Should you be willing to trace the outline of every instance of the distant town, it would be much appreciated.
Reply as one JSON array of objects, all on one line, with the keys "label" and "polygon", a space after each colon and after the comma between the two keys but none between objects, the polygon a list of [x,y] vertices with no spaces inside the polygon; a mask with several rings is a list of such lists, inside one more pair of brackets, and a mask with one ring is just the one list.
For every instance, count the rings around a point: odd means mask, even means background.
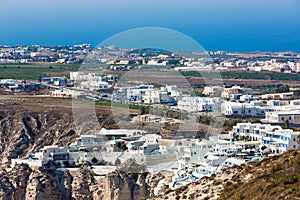
[{"label": "distant town", "polygon": [[175,53],[164,51],[160,52],[160,53],[148,51],[122,49],[114,46],[106,47],[101,46],[93,48],[90,44],[79,44],[81,45],[48,47],[38,45],[26,46],[12,46],[0,45],[0,63],[3,64],[16,63],[38,63],[42,62],[51,63],[79,64],[82,63],[87,55],[97,55],[98,61],[111,65],[112,70],[128,70],[134,68],[134,66],[143,64],[150,65],[159,65],[166,66],[168,65],[175,68],[175,70],[189,71],[200,70],[227,70],[231,71],[238,70],[243,70],[259,72],[264,71],[286,73],[300,73],[300,53],[292,52],[250,52],[252,53],[218,51],[214,52],[207,52],[213,61],[213,63],[207,63],[208,58],[198,59],[194,59],[180,56],[180,52],[175,52]]}]

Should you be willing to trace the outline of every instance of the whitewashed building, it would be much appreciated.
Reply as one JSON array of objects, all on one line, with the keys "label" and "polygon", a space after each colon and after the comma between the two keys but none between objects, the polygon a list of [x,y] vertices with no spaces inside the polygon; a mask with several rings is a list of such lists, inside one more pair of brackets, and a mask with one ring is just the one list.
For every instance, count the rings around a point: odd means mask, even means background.
[{"label": "whitewashed building", "polygon": [[238,123],[237,125],[233,127],[232,134],[236,135],[239,138],[244,137],[251,141],[261,141],[262,144],[270,149],[272,153],[276,153],[276,154],[285,152],[291,149],[298,149],[300,144],[296,142],[300,134],[300,132],[294,132],[293,130],[289,129],[283,129],[279,126],[274,126],[269,124],[251,123]]},{"label": "whitewashed building", "polygon": [[221,99],[216,97],[215,98],[205,97],[195,97],[187,96],[183,96],[178,98],[178,109],[190,112],[201,112],[206,111],[208,112],[219,109],[220,107]]},{"label": "whitewashed building", "polygon": [[221,113],[227,116],[264,116],[266,108],[264,107],[259,106],[255,106],[252,104],[247,103],[229,102],[224,102],[221,107]]}]

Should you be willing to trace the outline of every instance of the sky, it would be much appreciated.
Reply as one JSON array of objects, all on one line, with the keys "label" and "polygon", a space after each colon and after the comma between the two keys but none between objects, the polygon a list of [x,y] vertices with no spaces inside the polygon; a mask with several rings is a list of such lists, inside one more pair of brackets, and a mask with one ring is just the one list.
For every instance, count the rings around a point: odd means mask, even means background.
[{"label": "sky", "polygon": [[249,52],[254,51],[293,51],[300,52],[300,0],[294,0],[170,0],[47,0],[0,0],[0,44],[13,45],[30,45],[34,44],[47,45],[70,45],[84,43],[89,43],[95,46],[112,36],[121,32],[136,28],[149,27],[160,27],[177,31],[190,37],[202,45],[205,50],[212,51],[220,50]]}]

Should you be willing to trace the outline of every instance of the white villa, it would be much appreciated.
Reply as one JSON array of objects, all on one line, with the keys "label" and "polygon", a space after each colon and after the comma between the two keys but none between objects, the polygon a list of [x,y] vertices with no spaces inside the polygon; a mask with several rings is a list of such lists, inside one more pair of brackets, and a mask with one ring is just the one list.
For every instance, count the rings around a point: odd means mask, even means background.
[{"label": "white villa", "polygon": [[183,110],[190,112],[198,112],[207,111],[207,112],[220,109],[221,103],[221,99],[216,97],[212,98],[208,97],[195,97],[187,96],[183,96],[178,98],[178,109]]},{"label": "white villa", "polygon": [[224,102],[221,107],[221,111],[224,115],[229,116],[243,116],[241,115],[248,116],[264,116],[265,114],[266,107],[257,106],[253,103],[248,103],[230,102]]},{"label": "white villa", "polygon": [[112,87],[108,82],[100,81],[92,81],[88,80],[90,81],[85,81],[80,83],[80,85],[81,89],[85,89],[93,91],[96,90],[104,90]]},{"label": "white villa", "polygon": [[60,89],[56,90],[50,91],[50,96],[54,97],[65,98],[82,98],[86,97],[86,93],[81,91],[72,90],[66,89]]}]

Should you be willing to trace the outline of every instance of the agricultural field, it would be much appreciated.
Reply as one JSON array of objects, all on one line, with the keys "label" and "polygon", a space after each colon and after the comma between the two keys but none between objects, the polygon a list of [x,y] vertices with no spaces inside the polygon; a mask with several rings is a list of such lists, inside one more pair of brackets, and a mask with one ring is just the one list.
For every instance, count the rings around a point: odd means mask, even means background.
[{"label": "agricultural field", "polygon": [[45,63],[29,63],[27,64],[0,64],[0,79],[10,79],[31,80],[38,80],[40,76],[41,77],[52,76],[64,76],[69,77],[69,72],[72,71],[76,71],[80,68],[80,64],[67,64]]}]

